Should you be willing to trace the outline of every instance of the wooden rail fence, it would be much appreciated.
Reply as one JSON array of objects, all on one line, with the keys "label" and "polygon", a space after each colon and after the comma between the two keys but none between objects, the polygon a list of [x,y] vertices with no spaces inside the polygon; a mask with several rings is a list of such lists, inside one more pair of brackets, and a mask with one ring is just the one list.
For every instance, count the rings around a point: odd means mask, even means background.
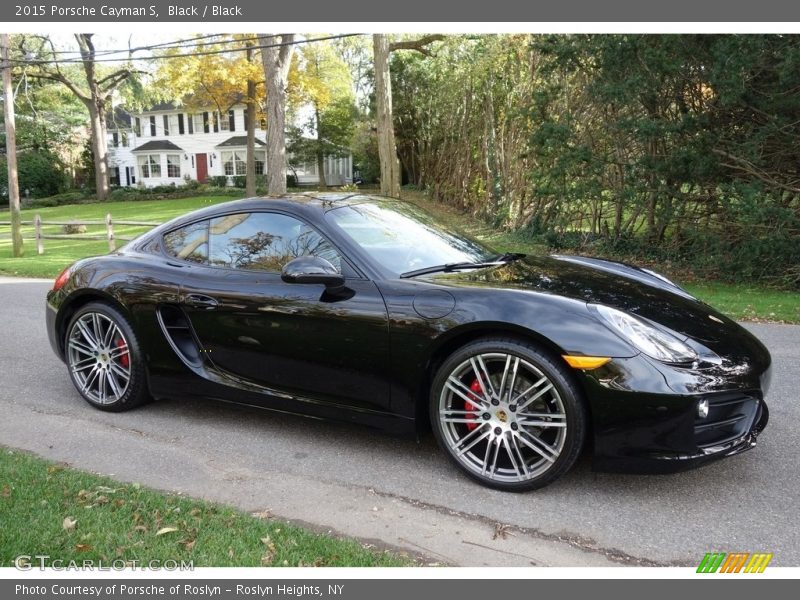
[{"label": "wooden rail fence", "polygon": [[[40,255],[44,253],[44,240],[50,239],[57,240],[107,240],[110,252],[116,250],[116,240],[129,241],[135,238],[128,237],[114,236],[114,225],[125,226],[154,227],[162,224],[155,222],[128,220],[114,221],[110,212],[104,220],[92,220],[80,221],[74,220],[66,221],[60,220],[46,221],[37,213],[32,221],[21,221],[21,226],[34,226],[34,235],[23,236],[23,240],[36,240],[37,252]],[[98,234],[74,233],[53,234],[43,232],[43,227],[50,226],[102,226],[105,225],[105,234],[97,235]],[[10,221],[0,221],[0,226],[11,226]]]}]

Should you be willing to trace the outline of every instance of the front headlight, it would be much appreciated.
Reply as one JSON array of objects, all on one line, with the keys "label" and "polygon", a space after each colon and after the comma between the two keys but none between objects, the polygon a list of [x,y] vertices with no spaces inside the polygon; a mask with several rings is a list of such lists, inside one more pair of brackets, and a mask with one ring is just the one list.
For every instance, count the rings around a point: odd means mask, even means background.
[{"label": "front headlight", "polygon": [[604,305],[591,305],[604,320],[614,330],[638,349],[645,354],[660,361],[670,363],[683,363],[694,362],[697,358],[697,354],[692,348],[676,337],[653,326],[633,315]]}]

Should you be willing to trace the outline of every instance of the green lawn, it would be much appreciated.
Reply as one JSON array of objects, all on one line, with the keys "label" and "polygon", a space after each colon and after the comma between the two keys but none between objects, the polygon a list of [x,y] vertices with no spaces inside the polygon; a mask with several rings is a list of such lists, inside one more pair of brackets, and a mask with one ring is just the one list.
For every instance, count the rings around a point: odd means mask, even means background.
[{"label": "green lawn", "polygon": [[[154,222],[163,222],[196,209],[232,200],[231,196],[204,196],[182,199],[156,200],[78,204],[47,208],[27,209],[22,211],[22,221],[32,221],[37,213],[45,221],[104,221],[107,213],[111,213],[113,220],[130,220]],[[80,240],[44,240],[44,255],[37,255],[35,240],[24,240],[25,257],[13,259],[8,226],[0,226],[0,273],[22,276],[51,278],[57,276],[60,271],[78,258],[107,253],[108,245],[106,241]],[[114,235],[121,237],[133,237],[147,231],[147,227],[114,226]],[[105,235],[105,225],[88,226],[87,235]],[[43,233],[62,234],[60,226],[44,226]],[[23,230],[23,236],[34,236],[34,226],[26,226]],[[9,217],[7,212],[0,212],[0,221],[7,221]],[[118,247],[126,242],[118,241]]]},{"label": "green lawn", "polygon": [[195,567],[214,566],[415,566],[408,557],[367,549],[356,541],[318,534],[270,517],[266,512],[255,517],[226,506],[155,491],[57,465],[22,452],[0,448],[0,567],[10,566],[17,555],[45,555],[65,561],[102,560],[106,564],[119,560],[128,561],[173,560],[179,563],[193,561]]},{"label": "green lawn", "polygon": [[[742,319],[800,323],[800,293],[768,289],[744,284],[738,285],[715,282],[682,282],[688,291],[734,318]],[[230,200],[231,196],[204,196],[195,198],[68,205],[59,207],[23,210],[23,220],[32,220],[37,212],[44,220],[103,220],[109,211],[115,220],[140,220],[161,222],[201,207]],[[106,241],[45,240],[45,253],[38,257],[33,240],[25,242],[26,257],[18,259],[11,258],[11,245],[7,227],[0,227],[0,273],[22,276],[54,278],[65,266],[80,257],[106,253],[108,249]],[[429,201],[421,193],[404,191],[404,196],[424,206],[449,225],[459,228],[499,250],[521,252],[534,254],[547,252],[547,248],[516,234],[497,231],[489,225],[451,208]],[[144,232],[148,228],[115,226],[115,236],[130,237]],[[106,231],[104,226],[89,227],[89,234],[102,235]],[[51,233],[60,233],[60,226],[52,226],[45,230]],[[25,233],[32,236],[33,227],[27,227]],[[0,213],[0,220],[7,220],[7,213]]]}]

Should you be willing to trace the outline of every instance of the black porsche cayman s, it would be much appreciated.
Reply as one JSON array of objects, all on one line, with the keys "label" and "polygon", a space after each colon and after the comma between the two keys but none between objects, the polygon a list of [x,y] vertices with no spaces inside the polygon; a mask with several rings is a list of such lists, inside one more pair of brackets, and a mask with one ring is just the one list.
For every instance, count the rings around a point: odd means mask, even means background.
[{"label": "black porsche cayman s", "polygon": [[205,397],[404,431],[430,426],[443,451],[463,472],[485,485],[514,492],[542,487],[568,471],[584,447],[590,447],[597,470],[671,472],[750,449],[769,419],[764,397],[769,386],[771,358],[764,346],[746,330],[657,273],[623,264],[574,256],[531,256],[496,252],[439,224],[413,204],[365,195],[301,195],[233,201],[194,212],[157,227],[111,255],[80,260],[61,273],[48,295],[46,315],[50,341],[83,398],[96,408],[121,412],[152,398]]}]

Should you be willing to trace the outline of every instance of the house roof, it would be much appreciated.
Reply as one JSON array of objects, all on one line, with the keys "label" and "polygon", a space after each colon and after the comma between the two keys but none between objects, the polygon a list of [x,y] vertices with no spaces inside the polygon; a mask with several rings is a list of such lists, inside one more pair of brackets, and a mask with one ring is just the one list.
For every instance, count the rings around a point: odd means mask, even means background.
[{"label": "house roof", "polygon": [[[233,136],[222,142],[216,146],[217,148],[228,147],[247,147],[247,136]],[[256,145],[266,146],[265,142],[257,138],[255,140]]]},{"label": "house roof", "polygon": [[106,116],[107,127],[109,131],[124,129],[130,129],[131,125],[131,115],[125,109],[120,106],[116,106],[113,110],[108,112]]},{"label": "house roof", "polygon": [[132,150],[132,152],[157,151],[170,150],[179,151],[183,151],[183,149],[168,140],[152,140],[143,144]]}]

